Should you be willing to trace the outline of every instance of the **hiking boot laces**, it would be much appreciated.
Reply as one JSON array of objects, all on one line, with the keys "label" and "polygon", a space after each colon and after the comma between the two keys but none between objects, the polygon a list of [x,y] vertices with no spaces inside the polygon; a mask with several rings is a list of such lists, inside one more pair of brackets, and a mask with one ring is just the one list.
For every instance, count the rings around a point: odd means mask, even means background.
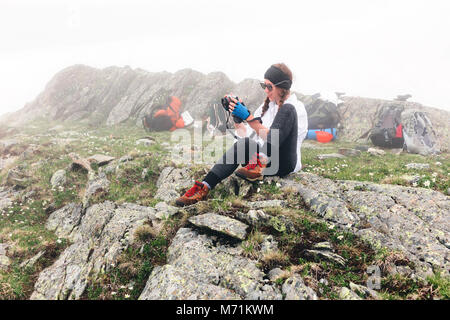
[{"label": "hiking boot laces", "polygon": [[197,181],[196,181],[193,187],[188,190],[185,194],[186,197],[191,197],[193,196],[202,189],[203,185],[203,184]]},{"label": "hiking boot laces", "polygon": [[257,154],[253,156],[249,163],[244,167],[248,170],[251,170],[258,166],[262,167],[262,165],[259,159],[259,154]]}]

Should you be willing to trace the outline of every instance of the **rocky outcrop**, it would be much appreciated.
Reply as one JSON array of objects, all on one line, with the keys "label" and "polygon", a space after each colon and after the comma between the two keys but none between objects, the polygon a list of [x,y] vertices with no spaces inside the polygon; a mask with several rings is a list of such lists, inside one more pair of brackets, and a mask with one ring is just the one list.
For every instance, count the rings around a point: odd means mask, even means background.
[{"label": "rocky outcrop", "polygon": [[[228,212],[223,215],[212,213],[196,215],[196,205],[181,209],[190,215],[189,224],[178,230],[169,247],[165,266],[155,266],[139,299],[252,299],[271,300],[278,299],[313,300],[318,299],[317,293],[307,285],[299,274],[293,273],[281,284],[278,280],[287,275],[280,269],[262,270],[261,263],[265,255],[278,252],[278,244],[271,235],[262,234],[259,248],[250,256],[245,253],[242,244],[247,239],[248,225],[259,227],[269,226],[280,232],[297,233],[288,216],[267,214],[263,208],[288,206],[288,200],[268,200],[242,203],[242,207],[249,210]],[[414,271],[407,266],[394,266],[394,272],[425,277],[434,269],[441,269],[445,275],[449,268],[450,198],[433,190],[351,181],[334,181],[307,173],[298,173],[277,181],[282,189],[298,195],[307,206],[330,225],[356,234],[376,248],[388,248],[402,252],[408,260],[414,263]],[[117,205],[108,201],[85,208],[80,204],[70,204],[52,213],[45,226],[59,237],[68,239],[72,243],[61,255],[53,265],[42,271],[35,285],[31,299],[77,299],[81,297],[89,281],[95,280],[100,272],[109,270],[123,251],[135,241],[134,231],[145,223],[157,224],[181,210],[161,201],[153,209],[132,204]],[[191,185],[189,170],[169,167],[163,170],[158,181],[158,193],[169,202],[178,194],[164,193],[164,190],[174,190]],[[319,242],[303,252],[307,260],[329,261],[345,267],[348,261],[336,253],[330,242]],[[341,288],[339,294],[342,299],[358,299],[363,296],[377,299],[376,291],[351,283],[349,288]]]},{"label": "rocky outcrop", "polygon": [[81,205],[71,204],[53,213],[47,223],[47,228],[54,231],[58,236],[69,239],[73,243],[61,255],[54,264],[41,272],[35,286],[31,299],[78,299],[83,294],[89,279],[93,279],[102,271],[109,270],[121,253],[136,240],[134,234],[137,228],[145,223],[156,219],[155,214],[155,209],[131,204],[125,204],[118,206],[108,201],[103,203],[96,204],[83,211]]},{"label": "rocky outcrop", "polygon": [[69,121],[80,121],[95,125],[101,124],[114,125],[131,119],[141,126],[141,119],[143,115],[147,114],[152,106],[159,103],[165,103],[170,94],[179,97],[183,104],[183,109],[189,111],[195,118],[199,119],[206,114],[208,105],[212,102],[219,103],[221,97],[226,94],[232,92],[245,100],[247,105],[254,109],[260,105],[264,98],[264,93],[259,86],[258,80],[247,79],[238,84],[233,83],[223,72],[213,72],[206,75],[190,69],[181,70],[173,74],[166,72],[155,73],[128,67],[110,67],[102,69],[98,69],[83,65],[75,65],[64,69],[55,75],[47,85],[44,91],[33,101],[17,112],[6,115],[0,121],[12,125],[20,125],[37,118],[44,117],[52,120]]},{"label": "rocky outcrop", "polygon": [[[278,251],[278,244],[271,235],[262,235],[260,247],[253,255],[257,260],[245,256],[242,241],[246,240],[248,225],[228,216],[212,213],[190,216],[188,227],[179,229],[168,249],[167,265],[155,267],[139,299],[144,300],[175,299],[241,299],[264,300],[282,300],[284,295],[288,299],[297,300],[318,299],[314,290],[306,286],[300,275],[295,275],[281,287],[275,280],[274,275],[268,277],[261,267],[261,259],[267,254],[271,254]],[[266,214],[261,210],[251,210],[247,213],[237,212],[232,214],[235,218],[249,222],[253,225],[270,225],[272,216]],[[257,208],[279,206],[280,202],[261,201],[249,203],[248,207]],[[195,205],[189,208],[195,211]]]},{"label": "rocky outcrop", "polygon": [[[174,73],[162,72],[156,73],[128,67],[110,67],[98,69],[83,65],[75,65],[64,69],[55,75],[50,81],[43,92],[37,96],[35,100],[25,105],[21,110],[0,117],[0,123],[10,126],[17,126],[38,118],[45,117],[52,120],[67,121],[79,121],[95,125],[103,124],[112,125],[130,120],[141,126],[141,118],[148,113],[153,105],[164,103],[171,94],[181,98],[184,110],[188,110],[197,120],[207,115],[208,106],[212,103],[220,103],[220,98],[229,93],[235,94],[244,100],[252,112],[264,101],[265,95],[259,85],[259,81],[254,79],[246,79],[237,84],[233,83],[223,72],[213,72],[206,75],[190,69],[184,69]],[[356,140],[374,125],[376,112],[381,107],[394,101],[357,97],[341,96],[343,103],[339,105],[342,127],[338,136],[344,140]],[[448,111],[427,107],[415,102],[395,101],[407,109],[415,109],[426,112],[431,120],[439,139],[443,151],[450,149],[450,132],[447,120],[450,116]],[[307,97],[297,92],[299,99]]]},{"label": "rocky outcrop", "polygon": [[299,173],[281,182],[283,186],[294,187],[310,209],[331,223],[354,233],[367,241],[377,248],[385,247],[403,252],[416,266],[416,271],[423,276],[431,273],[434,268],[441,269],[446,275],[450,269],[450,198],[440,192],[421,188],[412,188],[393,185],[385,185],[365,182],[347,181],[334,181],[311,174],[305,173]]},{"label": "rocky outcrop", "polygon": [[262,299],[267,300],[282,299],[281,291],[275,286],[269,284],[269,280],[264,279],[264,273],[257,267],[257,261],[246,258],[241,255],[243,249],[234,242],[228,243],[217,238],[200,232],[190,228],[180,228],[168,250],[167,265],[160,267],[155,267],[139,299],[144,300],[175,299]]},{"label": "rocky outcrop", "polygon": [[194,183],[191,177],[191,172],[185,168],[179,169],[171,167],[164,168],[159,177],[156,184],[158,189],[155,198],[163,200],[167,202],[173,201],[180,196],[180,190],[192,187],[193,183]]}]

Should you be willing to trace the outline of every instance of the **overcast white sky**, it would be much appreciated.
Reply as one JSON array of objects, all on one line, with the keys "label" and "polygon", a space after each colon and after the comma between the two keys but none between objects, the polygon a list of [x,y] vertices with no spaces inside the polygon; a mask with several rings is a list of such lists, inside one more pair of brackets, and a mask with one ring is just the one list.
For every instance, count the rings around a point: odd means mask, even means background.
[{"label": "overcast white sky", "polygon": [[319,0],[311,1],[261,0],[255,1],[241,0],[209,1],[203,0],[101,1],[97,0],[79,1],[60,0],[48,1],[0,0],[0,114],[19,109],[38,95],[56,72],[72,64],[84,64],[100,68],[111,66],[129,66],[155,72],[166,70],[172,72],[185,68],[191,68],[202,72],[223,71],[236,83],[246,78],[262,79],[265,70],[273,63],[284,62],[294,71],[294,89],[307,94],[323,91],[342,91],[350,95],[380,98],[392,98],[399,94],[409,93],[413,95],[412,101],[417,101],[426,105],[450,110],[450,0]]}]

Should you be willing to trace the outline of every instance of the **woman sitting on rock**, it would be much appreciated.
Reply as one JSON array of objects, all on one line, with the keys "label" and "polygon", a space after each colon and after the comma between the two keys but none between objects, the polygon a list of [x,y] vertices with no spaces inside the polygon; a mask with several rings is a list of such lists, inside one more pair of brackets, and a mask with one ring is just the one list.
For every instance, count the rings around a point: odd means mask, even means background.
[{"label": "woman sitting on rock", "polygon": [[[281,63],[272,65],[265,73],[264,80],[261,84],[267,96],[265,101],[255,112],[255,116],[251,115],[248,109],[241,102],[230,97],[230,110],[233,116],[237,117],[245,122],[235,124],[236,132],[241,138],[225,153],[220,161],[214,165],[202,182],[196,181],[193,187],[175,201],[178,206],[190,205],[205,199],[211,189],[234,172],[238,176],[251,182],[261,180],[266,175],[276,175],[282,177],[301,169],[301,145],[307,133],[307,114],[304,106],[290,90],[293,78],[292,73],[286,65]],[[244,165],[235,172],[240,164]]]}]

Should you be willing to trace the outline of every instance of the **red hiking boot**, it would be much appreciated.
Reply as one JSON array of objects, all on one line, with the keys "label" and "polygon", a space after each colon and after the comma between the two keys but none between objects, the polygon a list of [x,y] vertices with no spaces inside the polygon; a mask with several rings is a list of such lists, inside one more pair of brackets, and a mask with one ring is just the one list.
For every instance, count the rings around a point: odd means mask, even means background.
[{"label": "red hiking boot", "polygon": [[184,206],[193,204],[199,201],[205,200],[209,192],[209,188],[204,184],[196,180],[194,186],[190,189],[182,196],[177,199],[176,200],[176,205],[179,206]]},{"label": "red hiking boot", "polygon": [[266,157],[256,153],[245,167],[241,167],[234,173],[239,177],[248,181],[253,182],[259,180],[263,180],[263,176],[262,171],[266,168],[268,161]]}]

